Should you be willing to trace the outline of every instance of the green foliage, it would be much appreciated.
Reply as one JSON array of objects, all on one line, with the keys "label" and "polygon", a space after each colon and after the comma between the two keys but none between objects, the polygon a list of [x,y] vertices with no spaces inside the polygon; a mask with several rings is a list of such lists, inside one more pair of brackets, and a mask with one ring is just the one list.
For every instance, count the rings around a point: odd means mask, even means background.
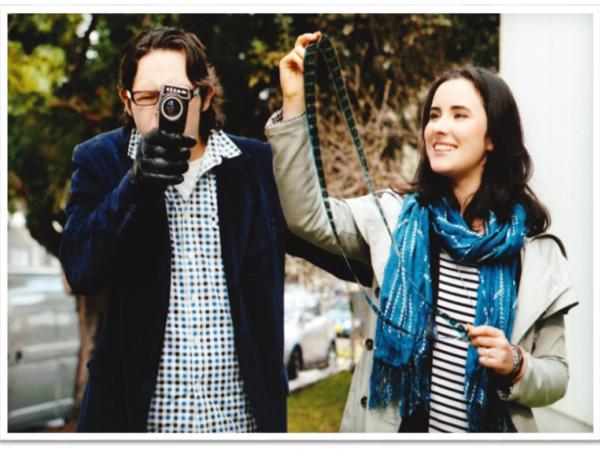
[{"label": "green foliage", "polygon": [[64,222],[64,209],[71,169],[70,160],[73,147],[78,143],[121,124],[123,108],[116,93],[120,50],[142,28],[163,25],[179,26],[197,34],[207,47],[209,58],[219,73],[225,89],[226,130],[233,133],[262,138],[265,120],[281,103],[278,82],[278,62],[292,47],[298,34],[319,29],[332,37],[339,51],[360,123],[366,123],[377,113],[383,112],[388,121],[372,125],[400,131],[373,145],[381,145],[380,157],[395,158],[401,156],[405,144],[415,145],[414,119],[420,93],[442,67],[466,63],[480,64],[493,69],[497,67],[498,15],[470,15],[284,14],[97,14],[9,14],[8,19],[8,133],[9,203],[13,208],[16,200],[22,200],[27,206],[28,225],[33,236],[54,254],[58,251],[59,236],[52,226],[52,221]]},{"label": "green foliage", "polygon": [[29,55],[23,52],[23,45],[19,42],[10,41],[8,45],[8,78],[9,94],[8,113],[14,115],[25,114],[29,111],[52,101],[54,92],[64,80],[65,55],[62,49],[48,45],[40,45]]}]

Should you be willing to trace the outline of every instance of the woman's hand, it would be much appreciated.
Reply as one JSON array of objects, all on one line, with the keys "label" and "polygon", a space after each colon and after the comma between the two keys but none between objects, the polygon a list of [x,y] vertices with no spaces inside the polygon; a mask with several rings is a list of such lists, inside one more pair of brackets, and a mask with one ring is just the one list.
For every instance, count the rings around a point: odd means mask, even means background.
[{"label": "woman's hand", "polygon": [[304,82],[303,77],[304,69],[303,65],[305,49],[310,43],[317,41],[322,34],[318,31],[314,33],[307,33],[299,36],[296,41],[294,49],[281,60],[279,65],[280,73],[280,80],[283,98],[283,118],[286,119],[301,114],[305,110],[304,89]]},{"label": "woman's hand", "polygon": [[[502,330],[486,325],[475,327],[468,325],[466,326],[468,335],[471,339],[471,344],[476,348],[479,355],[479,363],[483,366],[490,368],[500,375],[505,376],[510,374],[514,368],[514,362],[510,343],[506,338]],[[521,371],[517,376],[514,381],[518,380],[522,375],[524,368],[524,363]]]}]

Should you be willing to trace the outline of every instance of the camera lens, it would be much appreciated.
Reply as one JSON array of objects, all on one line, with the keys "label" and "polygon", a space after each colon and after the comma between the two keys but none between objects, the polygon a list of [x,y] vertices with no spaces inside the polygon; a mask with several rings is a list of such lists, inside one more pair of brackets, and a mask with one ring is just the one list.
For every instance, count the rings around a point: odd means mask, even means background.
[{"label": "camera lens", "polygon": [[163,103],[162,108],[164,115],[171,120],[176,120],[180,115],[182,111],[182,106],[181,102],[177,99],[173,98],[169,98]]}]

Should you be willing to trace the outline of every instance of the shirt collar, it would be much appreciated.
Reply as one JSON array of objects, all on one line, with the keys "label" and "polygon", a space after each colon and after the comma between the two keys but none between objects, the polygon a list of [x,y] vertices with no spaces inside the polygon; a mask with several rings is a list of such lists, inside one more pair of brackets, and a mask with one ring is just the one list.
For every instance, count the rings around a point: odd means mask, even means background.
[{"label": "shirt collar", "polygon": [[[204,159],[211,161],[211,167],[220,164],[223,158],[233,158],[238,156],[242,153],[238,146],[220,129],[211,129],[206,147]],[[132,128],[128,145],[128,155],[131,159],[135,159],[141,139],[141,135],[136,128]]]}]

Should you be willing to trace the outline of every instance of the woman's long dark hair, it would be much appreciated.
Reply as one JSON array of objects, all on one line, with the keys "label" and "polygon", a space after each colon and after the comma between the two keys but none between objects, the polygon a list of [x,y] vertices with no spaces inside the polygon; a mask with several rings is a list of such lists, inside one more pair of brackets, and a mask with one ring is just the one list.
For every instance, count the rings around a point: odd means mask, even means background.
[{"label": "woman's long dark hair", "polygon": [[514,203],[521,203],[527,214],[527,227],[529,237],[541,233],[547,229],[550,223],[549,213],[527,184],[530,179],[532,171],[532,162],[529,154],[524,145],[520,115],[516,103],[508,85],[498,76],[487,70],[475,67],[466,67],[448,71],[435,80],[427,95],[421,117],[421,134],[420,139],[421,159],[410,191],[415,192],[420,203],[424,205],[435,203],[445,196],[458,208],[458,202],[453,192],[452,185],[449,179],[432,171],[425,149],[424,130],[429,120],[431,104],[437,88],[446,81],[453,79],[465,79],[471,81],[483,99],[484,108],[487,116],[487,135],[493,143],[494,150],[488,153],[482,177],[481,185],[466,208],[463,215],[467,224],[472,224],[475,218],[487,218],[489,211],[493,211],[499,222],[504,223],[510,220]]}]

